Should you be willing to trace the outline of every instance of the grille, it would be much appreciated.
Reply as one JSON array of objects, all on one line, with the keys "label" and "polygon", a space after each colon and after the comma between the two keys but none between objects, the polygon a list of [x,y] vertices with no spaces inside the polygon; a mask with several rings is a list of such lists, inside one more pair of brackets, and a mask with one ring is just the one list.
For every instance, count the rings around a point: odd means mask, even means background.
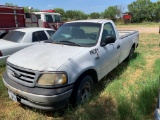
[{"label": "grille", "polygon": [[7,72],[10,77],[15,81],[21,84],[28,86],[34,86],[34,85],[36,78],[36,73],[32,71],[24,69],[9,65],[7,65]]}]

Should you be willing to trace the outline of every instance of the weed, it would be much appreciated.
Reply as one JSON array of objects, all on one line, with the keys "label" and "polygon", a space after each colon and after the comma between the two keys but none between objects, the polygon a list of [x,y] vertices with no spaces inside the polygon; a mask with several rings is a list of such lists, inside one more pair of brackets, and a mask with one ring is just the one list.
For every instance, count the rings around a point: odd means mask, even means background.
[{"label": "weed", "polygon": [[137,25],[138,24],[128,25],[118,25],[118,28],[124,28],[128,29],[129,28],[136,29],[140,30],[140,35],[139,46],[136,50],[133,59],[129,62],[123,62],[116,68],[112,71],[97,84],[95,85],[93,94],[90,101],[82,105],[78,106],[74,108],[70,106],[62,110],[46,112],[27,107],[23,105],[15,103],[8,98],[7,91],[2,81],[2,73],[5,69],[5,67],[0,67],[0,119],[17,119],[22,120],[26,119],[43,120],[53,120],[51,119],[60,120],[69,119],[76,120],[95,120],[99,119],[104,120],[113,120],[117,119],[124,120],[138,120],[153,119],[153,113],[156,107],[156,102],[158,95],[158,90],[159,86],[158,81],[158,76],[160,76],[160,57],[159,50],[160,52],[159,43],[159,34],[153,30],[157,30],[157,24],[149,24],[144,23]]}]

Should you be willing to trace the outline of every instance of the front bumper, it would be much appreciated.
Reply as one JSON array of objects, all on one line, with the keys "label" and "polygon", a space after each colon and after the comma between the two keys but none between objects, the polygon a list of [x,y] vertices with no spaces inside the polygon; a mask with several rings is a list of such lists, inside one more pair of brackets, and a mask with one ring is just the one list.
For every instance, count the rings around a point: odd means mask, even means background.
[{"label": "front bumper", "polygon": [[9,90],[15,94],[17,98],[18,102],[19,102],[28,106],[39,109],[48,110],[54,110],[62,108],[66,106],[68,102],[68,100],[71,95],[73,87],[73,85],[71,85],[61,88],[45,88],[31,87],[27,87],[22,85],[15,82],[11,79],[8,76],[6,72],[3,75],[3,80],[4,84],[8,89]]}]

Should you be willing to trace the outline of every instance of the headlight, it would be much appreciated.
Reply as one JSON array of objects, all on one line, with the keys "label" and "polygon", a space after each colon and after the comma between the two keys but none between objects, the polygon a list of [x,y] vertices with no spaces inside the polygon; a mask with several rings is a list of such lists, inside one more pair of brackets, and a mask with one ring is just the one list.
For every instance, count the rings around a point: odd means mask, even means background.
[{"label": "headlight", "polygon": [[44,74],[39,78],[38,83],[40,85],[50,86],[57,85],[62,85],[67,83],[67,76],[65,74],[57,73],[46,73],[48,74]]}]

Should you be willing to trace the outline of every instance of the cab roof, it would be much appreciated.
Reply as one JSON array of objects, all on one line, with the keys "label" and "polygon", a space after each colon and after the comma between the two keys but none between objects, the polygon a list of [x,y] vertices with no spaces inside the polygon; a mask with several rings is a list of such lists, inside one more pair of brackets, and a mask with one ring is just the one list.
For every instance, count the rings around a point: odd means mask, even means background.
[{"label": "cab roof", "polygon": [[57,15],[62,15],[58,13],[56,13],[44,12],[32,12],[35,14],[41,14],[48,15],[46,14]]},{"label": "cab roof", "polygon": [[68,22],[67,23],[80,22],[85,22],[96,23],[100,23],[109,22],[113,22],[111,20],[101,19],[91,19],[87,20],[80,20]]},{"label": "cab roof", "polygon": [[47,28],[41,28],[35,27],[31,27],[29,28],[22,28],[14,30],[15,31],[28,32],[33,32],[43,30],[51,30],[55,31],[53,29]]}]

